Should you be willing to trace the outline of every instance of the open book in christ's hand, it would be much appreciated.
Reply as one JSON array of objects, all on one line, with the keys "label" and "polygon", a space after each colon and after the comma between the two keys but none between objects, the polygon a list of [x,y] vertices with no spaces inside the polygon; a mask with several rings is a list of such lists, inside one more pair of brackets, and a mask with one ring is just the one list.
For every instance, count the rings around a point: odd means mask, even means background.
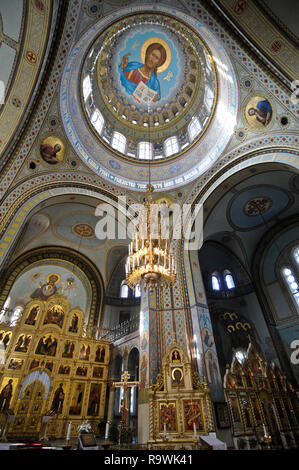
[{"label": "open book in christ's hand", "polygon": [[152,102],[155,97],[157,94],[157,92],[149,88],[145,83],[141,81],[136,88],[133,94],[134,98],[139,102],[147,103]]}]

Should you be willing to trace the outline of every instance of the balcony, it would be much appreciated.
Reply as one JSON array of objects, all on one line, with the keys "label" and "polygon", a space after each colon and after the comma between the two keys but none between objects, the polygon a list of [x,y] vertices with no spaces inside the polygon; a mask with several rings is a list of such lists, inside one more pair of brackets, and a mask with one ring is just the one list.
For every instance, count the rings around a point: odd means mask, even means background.
[{"label": "balcony", "polygon": [[131,315],[131,316],[130,320],[127,320],[115,326],[111,329],[105,334],[104,339],[110,342],[114,342],[121,338],[126,336],[131,333],[138,330],[139,328],[139,314],[135,314],[137,315]]}]

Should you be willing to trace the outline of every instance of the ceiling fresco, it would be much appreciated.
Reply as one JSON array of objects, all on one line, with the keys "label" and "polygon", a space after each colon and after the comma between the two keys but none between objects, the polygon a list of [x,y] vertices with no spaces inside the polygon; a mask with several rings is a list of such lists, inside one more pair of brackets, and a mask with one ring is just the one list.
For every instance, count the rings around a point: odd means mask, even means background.
[{"label": "ceiling fresco", "polygon": [[[42,77],[42,72],[46,65],[46,60],[50,50],[51,40],[55,31],[51,29],[57,19],[59,0],[52,2],[48,0],[38,1],[33,0],[25,2],[18,0],[9,1],[5,0],[0,5],[0,53],[1,69],[0,78],[5,84],[4,102],[0,108],[0,153],[2,157],[9,149],[9,145],[16,142],[17,132],[22,124],[25,116],[30,109]],[[2,158],[0,163],[4,164],[6,159]]]},{"label": "ceiling fresco", "polygon": [[[138,11],[145,8],[131,7],[104,18],[83,34],[68,58],[62,81],[60,100],[62,119],[67,136],[80,158],[94,171],[102,177],[120,186],[138,190],[145,190],[148,179],[149,158],[151,165],[151,181],[156,189],[171,189],[190,182],[211,166],[219,157],[231,138],[235,127],[238,104],[237,82],[232,65],[222,45],[207,28],[179,10],[172,9],[173,16],[166,15],[168,9],[161,5],[154,14],[139,15]],[[152,144],[152,154],[140,153],[139,144],[145,142]],[[115,144],[115,133],[121,134],[125,139],[124,147]],[[168,151],[168,143],[171,138],[175,139],[174,149]],[[81,79],[81,90],[76,85]],[[176,159],[175,165],[168,161]],[[165,178],[166,170],[170,177]],[[215,142],[215,133],[219,138]]]},{"label": "ceiling fresco", "polygon": [[229,177],[208,200],[205,206],[204,239],[216,241],[229,248],[239,257],[246,266],[250,266],[253,254],[259,242],[264,234],[279,221],[298,214],[299,196],[293,186],[294,177],[290,171],[266,171],[267,165],[264,170],[253,174],[248,170],[238,174],[234,181],[234,176]]},{"label": "ceiling fresco", "polygon": [[67,296],[71,304],[71,308],[79,307],[85,312],[90,302],[90,287],[88,282],[83,273],[76,272],[77,268],[71,265],[67,268],[54,261],[45,261],[42,266],[40,261],[38,267],[34,265],[20,275],[15,282],[9,294],[10,298],[9,308],[13,309],[17,307],[24,307],[26,303],[35,298],[41,298],[45,300],[56,293],[63,294]]},{"label": "ceiling fresco", "polygon": [[[208,125],[215,107],[217,83],[213,59],[204,44],[197,35],[187,31],[183,24],[164,16],[156,14],[148,15],[134,15],[114,24],[102,33],[92,46],[86,57],[82,73],[82,99],[87,119],[91,122],[93,128],[104,145],[110,141],[113,130],[119,130],[127,139],[127,145],[123,155],[128,159],[143,159],[138,150],[138,142],[150,141],[153,146],[153,159],[166,159],[163,145],[167,138],[177,134],[180,146],[185,151],[198,140]],[[200,126],[191,143],[188,138],[188,127],[192,119],[199,112]],[[98,124],[99,119],[93,117],[98,114],[105,120],[101,129]],[[108,145],[112,152],[118,152],[113,147]],[[181,153],[178,147],[176,154]]]}]

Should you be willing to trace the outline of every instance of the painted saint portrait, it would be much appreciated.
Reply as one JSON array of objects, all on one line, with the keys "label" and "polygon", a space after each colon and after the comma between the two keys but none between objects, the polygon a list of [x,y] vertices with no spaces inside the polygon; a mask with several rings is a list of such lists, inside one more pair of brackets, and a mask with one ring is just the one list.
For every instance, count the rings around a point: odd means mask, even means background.
[{"label": "painted saint portrait", "polygon": [[26,325],[30,325],[34,326],[35,325],[37,316],[40,310],[40,306],[38,305],[34,306],[32,306],[26,319],[25,323]]},{"label": "painted saint portrait", "polygon": [[69,410],[69,414],[72,415],[77,415],[77,416],[81,414],[82,404],[83,404],[84,388],[84,384],[78,383],[77,383],[73,389],[73,393],[71,401],[71,405]]},{"label": "painted saint portrait", "polygon": [[103,376],[103,367],[94,367],[93,372],[93,377],[96,378],[102,378]]},{"label": "painted saint portrait", "polygon": [[160,433],[164,432],[164,424],[166,424],[166,431],[169,432],[177,432],[177,413],[176,406],[175,402],[172,402],[168,403],[160,403],[159,418],[159,431]]},{"label": "painted saint portrait", "polygon": [[70,366],[68,366],[60,365],[59,368],[58,373],[62,375],[69,375],[70,373]]},{"label": "painted saint portrait", "polygon": [[57,285],[60,281],[61,280],[61,276],[60,275],[55,273],[52,273],[47,276],[46,280],[46,284],[42,284],[30,294],[31,299],[40,298],[43,300],[48,300],[49,297],[57,293]]},{"label": "painted saint portrait", "polygon": [[166,41],[158,37],[146,39],[141,48],[140,57],[141,61],[130,61],[129,58],[131,51],[124,54],[119,65],[120,81],[126,92],[135,98],[137,102],[142,102],[146,103],[159,101],[161,98],[161,94],[160,83],[158,78],[158,74],[164,71],[169,66],[171,59],[171,51],[169,46]]},{"label": "painted saint portrait", "polygon": [[177,368],[173,368],[171,375],[172,379],[172,382],[171,383],[173,388],[185,387],[184,386],[184,381],[183,372],[181,368],[175,367]]},{"label": "painted saint portrait", "polygon": [[4,348],[6,349],[10,341],[12,333],[11,331],[7,332],[5,331],[1,331],[0,334],[0,343],[2,343],[4,344]]},{"label": "painted saint portrait", "polygon": [[88,345],[82,344],[80,350],[79,356],[79,360],[89,360],[90,354],[90,345]]},{"label": "painted saint portrait", "polygon": [[40,367],[39,366],[40,362],[35,359],[33,359],[30,365],[30,370],[34,368]]},{"label": "painted saint portrait", "polygon": [[32,336],[23,334],[19,336],[19,337],[16,344],[15,349],[16,352],[22,352],[27,353],[31,340]]},{"label": "painted saint portrait", "polygon": [[60,383],[58,388],[55,391],[51,406],[51,411],[57,414],[63,413],[62,412],[63,404],[65,396],[65,392],[63,388],[63,383]]},{"label": "painted saint portrait", "polygon": [[50,165],[54,165],[62,161],[63,161],[65,151],[65,147],[61,139],[53,136],[49,136],[43,140],[40,146],[40,154],[44,161]]},{"label": "painted saint portrait", "polygon": [[8,411],[13,392],[13,379],[9,379],[7,384],[3,387],[0,393],[0,410],[6,412],[4,411]]},{"label": "painted saint portrait", "polygon": [[270,103],[266,98],[258,96],[260,97],[254,97],[250,99],[245,109],[245,117],[250,127],[256,129],[263,129],[269,125],[271,121],[273,113],[272,105]]},{"label": "painted saint portrait", "polygon": [[64,345],[64,351],[63,349],[62,357],[67,358],[73,358],[73,355],[75,347],[74,343],[69,341],[66,341]]},{"label": "painted saint portrait", "polygon": [[78,321],[79,319],[77,314],[75,313],[72,318],[71,323],[69,327],[69,329],[68,331],[73,333],[77,333],[78,331]]},{"label": "painted saint portrait", "polygon": [[55,305],[49,309],[46,314],[45,319],[43,324],[55,324],[62,328],[63,324],[64,316],[64,312],[62,307],[58,305]]},{"label": "painted saint portrait", "polygon": [[203,430],[204,426],[203,425],[202,408],[201,401],[197,400],[199,401],[184,401],[184,416],[185,432],[192,432],[194,431],[194,427],[193,423],[195,423],[197,431],[199,431]]},{"label": "painted saint portrait", "polygon": [[89,397],[88,410],[87,415],[92,416],[98,416],[100,408],[101,387],[101,384],[91,384],[90,394]]},{"label": "painted saint portrait", "polygon": [[8,364],[8,369],[18,370],[22,368],[24,361],[25,360],[15,359],[11,359],[9,365]]},{"label": "painted saint portrait", "polygon": [[84,376],[87,376],[87,373],[88,369],[89,368],[80,366],[78,367],[77,367],[76,371],[76,375],[82,376],[86,377]]},{"label": "painted saint portrait", "polygon": [[95,362],[104,362],[105,358],[105,347],[103,346],[98,346],[96,350],[95,357]]},{"label": "painted saint portrait", "polygon": [[57,340],[50,334],[49,334],[40,338],[35,353],[38,354],[44,355],[55,356],[56,354],[57,344]]}]

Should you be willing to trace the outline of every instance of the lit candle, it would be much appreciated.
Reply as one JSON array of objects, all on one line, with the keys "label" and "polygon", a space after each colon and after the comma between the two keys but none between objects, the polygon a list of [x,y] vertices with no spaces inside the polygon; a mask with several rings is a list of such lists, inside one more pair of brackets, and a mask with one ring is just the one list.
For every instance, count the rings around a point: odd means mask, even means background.
[{"label": "lit candle", "polygon": [[71,432],[72,422],[69,422],[67,433],[67,435],[66,440],[69,441],[70,439]]},{"label": "lit candle", "polygon": [[107,440],[108,439],[109,429],[109,422],[106,423],[105,434],[105,439]]},{"label": "lit candle", "polygon": [[164,436],[166,439],[166,434],[167,436],[166,431],[166,423],[163,424],[164,432]]},{"label": "lit candle", "polygon": [[267,434],[267,433],[265,425],[263,423],[263,430],[265,437]]},{"label": "lit candle", "polygon": [[193,422],[194,435],[195,439],[197,437],[196,424],[197,423]]}]

